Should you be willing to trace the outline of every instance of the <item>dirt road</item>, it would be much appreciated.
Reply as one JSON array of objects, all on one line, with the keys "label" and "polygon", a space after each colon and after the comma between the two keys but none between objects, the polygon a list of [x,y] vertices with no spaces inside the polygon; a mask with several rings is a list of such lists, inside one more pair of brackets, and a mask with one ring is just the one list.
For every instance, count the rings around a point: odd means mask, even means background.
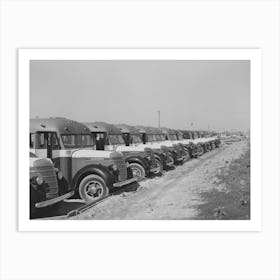
[{"label": "dirt road", "polygon": [[[220,192],[229,192],[225,187],[225,181],[220,177],[226,174],[236,160],[242,158],[249,149],[248,141],[241,141],[228,145],[224,144],[220,148],[205,154],[199,158],[187,162],[173,170],[165,173],[164,176],[146,180],[140,183],[137,191],[128,191],[111,197],[102,203],[72,219],[96,219],[94,220],[135,219],[147,220],[156,219],[215,219],[215,212],[208,215],[202,215],[200,206],[207,205],[211,202],[206,200],[212,197],[206,194],[212,194],[213,190]],[[226,214],[221,209],[217,209],[217,215],[225,216]],[[230,187],[230,182],[226,187]]]}]

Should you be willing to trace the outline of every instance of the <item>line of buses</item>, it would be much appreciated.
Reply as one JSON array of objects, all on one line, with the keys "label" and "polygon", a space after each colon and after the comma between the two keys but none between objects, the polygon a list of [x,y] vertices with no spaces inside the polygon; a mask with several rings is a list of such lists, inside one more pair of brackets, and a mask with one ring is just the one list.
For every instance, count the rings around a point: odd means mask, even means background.
[{"label": "line of buses", "polygon": [[52,207],[61,201],[71,197],[76,197],[81,199],[86,203],[97,201],[106,196],[113,190],[140,180],[145,177],[156,176],[161,176],[163,172],[190,159],[195,158],[219,146],[221,142],[217,134],[200,131],[188,131],[140,126],[114,125],[103,122],[97,122],[81,123],[64,118],[53,118],[43,119],[37,118],[30,120],[30,218],[34,217],[40,208]]}]

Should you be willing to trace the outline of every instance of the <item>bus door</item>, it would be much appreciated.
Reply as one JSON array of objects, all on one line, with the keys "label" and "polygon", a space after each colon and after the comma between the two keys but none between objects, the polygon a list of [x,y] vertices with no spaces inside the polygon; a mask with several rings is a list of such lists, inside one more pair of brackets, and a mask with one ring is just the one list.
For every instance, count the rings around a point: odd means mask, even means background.
[{"label": "bus door", "polygon": [[94,133],[94,137],[96,142],[96,150],[105,150],[105,133]]},{"label": "bus door", "polygon": [[130,134],[128,133],[123,133],[123,138],[126,146],[129,146],[130,144]]},{"label": "bus door", "polygon": [[141,133],[141,137],[143,144],[146,144],[147,141],[146,137],[146,133]]}]

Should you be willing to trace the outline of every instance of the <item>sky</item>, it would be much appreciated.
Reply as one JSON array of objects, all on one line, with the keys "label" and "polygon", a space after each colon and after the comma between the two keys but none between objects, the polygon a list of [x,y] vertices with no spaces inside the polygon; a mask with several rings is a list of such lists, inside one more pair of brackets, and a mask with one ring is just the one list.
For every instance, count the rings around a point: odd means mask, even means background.
[{"label": "sky", "polygon": [[161,126],[177,129],[208,129],[217,131],[230,130],[238,130],[247,131],[250,127],[250,61],[242,60],[237,61],[223,60],[218,61],[188,60],[129,60],[125,61],[119,60],[93,61],[95,60],[73,61],[32,60],[30,64],[30,117],[66,117],[80,122],[102,121],[113,123],[124,123],[132,125],[158,126],[158,111],[160,110],[160,118]]}]

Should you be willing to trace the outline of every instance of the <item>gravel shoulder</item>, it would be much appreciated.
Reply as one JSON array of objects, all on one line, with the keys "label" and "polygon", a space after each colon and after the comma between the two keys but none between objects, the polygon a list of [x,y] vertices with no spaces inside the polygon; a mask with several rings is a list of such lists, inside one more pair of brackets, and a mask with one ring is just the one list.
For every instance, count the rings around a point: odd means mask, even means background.
[{"label": "gravel shoulder", "polygon": [[[120,194],[111,196],[110,198],[81,214],[70,219],[111,220],[158,220],[181,219],[217,219],[221,218],[226,219],[249,219],[248,187],[250,184],[249,172],[242,173],[243,167],[232,173],[231,168],[237,164],[236,161],[241,159],[241,165],[245,164],[249,170],[250,163],[249,154],[249,146],[247,141],[234,142],[230,145],[224,144],[220,148],[205,154],[197,159],[193,159],[187,162],[173,170],[166,172],[163,177],[158,177],[140,182],[138,186],[132,186]],[[229,193],[230,188],[236,188],[236,195],[238,191],[237,187],[241,179],[244,189],[244,196],[238,197],[233,196],[241,203],[243,198],[247,207],[242,208],[245,212],[236,216],[227,216],[229,210],[224,210],[225,206],[216,199],[216,194],[225,193]],[[238,172],[243,176],[239,181]],[[226,197],[220,196],[221,202]],[[227,173],[232,179],[227,179]],[[229,195],[227,199],[232,199]]]}]

